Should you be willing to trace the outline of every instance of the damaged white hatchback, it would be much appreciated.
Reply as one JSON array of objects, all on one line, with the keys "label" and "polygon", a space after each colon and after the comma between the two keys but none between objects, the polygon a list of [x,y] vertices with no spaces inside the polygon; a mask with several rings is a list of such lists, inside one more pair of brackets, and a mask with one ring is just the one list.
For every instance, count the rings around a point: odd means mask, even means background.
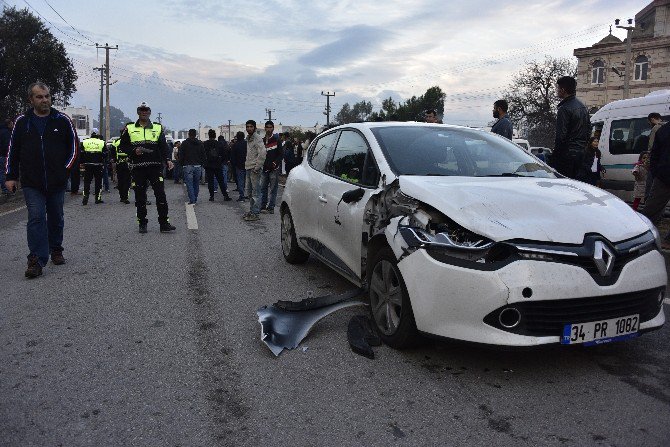
[{"label": "damaged white hatchback", "polygon": [[664,325],[663,301],[668,278],[657,232],[651,223],[618,198],[596,187],[561,177],[550,168],[509,141],[487,132],[448,125],[385,122],[352,124],[325,131],[311,143],[303,163],[290,172],[281,204],[282,250],[288,263],[302,263],[311,254],[357,285],[369,291],[371,315],[384,342],[399,349],[410,344],[418,333],[495,345],[526,346],[552,343],[571,344],[599,344],[633,337]]}]

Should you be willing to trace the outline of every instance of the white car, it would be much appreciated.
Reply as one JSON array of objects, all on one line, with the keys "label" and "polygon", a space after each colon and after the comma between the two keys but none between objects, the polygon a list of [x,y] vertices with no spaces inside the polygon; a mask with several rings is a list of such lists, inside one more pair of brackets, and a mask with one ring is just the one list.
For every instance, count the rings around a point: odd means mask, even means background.
[{"label": "white car", "polygon": [[322,133],[312,143],[302,164],[290,172],[281,203],[281,235],[284,258],[291,263],[302,263],[311,254],[369,293],[372,317],[384,342],[399,349],[410,344],[418,333],[496,345],[527,346],[553,343],[572,344],[597,344],[629,338],[664,325],[662,304],[668,277],[656,227],[618,198],[596,187],[562,177],[516,145],[484,131],[445,125],[383,122],[344,125]]}]

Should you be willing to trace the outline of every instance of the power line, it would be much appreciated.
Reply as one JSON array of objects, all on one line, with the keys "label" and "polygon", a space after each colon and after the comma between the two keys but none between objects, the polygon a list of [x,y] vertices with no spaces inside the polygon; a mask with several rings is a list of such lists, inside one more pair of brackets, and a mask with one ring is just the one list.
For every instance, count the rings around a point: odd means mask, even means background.
[{"label": "power line", "polygon": [[72,37],[56,26],[50,21],[43,16],[33,7],[25,0],[24,1],[24,3],[30,7],[38,16],[47,22],[54,28],[60,32],[65,36],[71,40],[75,42],[77,42],[77,44],[68,43],[71,45],[82,46],[94,46],[94,45],[83,42],[73,37]]},{"label": "power line", "polygon": [[81,36],[89,41],[89,42],[94,43],[91,39],[84,35],[76,29],[57,11],[50,4],[47,0],[43,0],[60,18],[76,32]]}]

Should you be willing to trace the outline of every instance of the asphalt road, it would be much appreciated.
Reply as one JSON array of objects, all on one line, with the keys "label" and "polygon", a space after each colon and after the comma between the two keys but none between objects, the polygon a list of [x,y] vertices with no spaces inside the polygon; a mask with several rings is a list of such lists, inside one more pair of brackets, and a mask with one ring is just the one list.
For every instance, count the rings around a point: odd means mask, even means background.
[{"label": "asphalt road", "polygon": [[632,341],[592,348],[545,347],[528,350],[506,350],[432,340],[405,352],[379,346],[374,361],[354,354],[347,345],[346,329],[349,318],[366,310],[356,307],[336,312],[318,323],[299,348],[274,357],[262,342],[255,310],[263,304],[345,291],[350,285],[313,259],[301,267],[285,263],[281,255],[278,214],[264,216],[260,222],[246,223],[240,219],[248,204],[207,200],[206,188],[195,208],[198,230],[188,230],[183,187],[167,183],[171,220],[178,228],[175,234],[159,234],[154,204],[149,207],[149,234],[138,235],[133,205],[120,204],[114,192],[103,196],[107,204],[82,206],[79,198],[66,196],[65,266],[48,265],[42,278],[25,280],[25,210],[0,215],[0,281],[0,446],[319,446],[342,445],[603,446],[666,446],[670,444],[670,325]]}]

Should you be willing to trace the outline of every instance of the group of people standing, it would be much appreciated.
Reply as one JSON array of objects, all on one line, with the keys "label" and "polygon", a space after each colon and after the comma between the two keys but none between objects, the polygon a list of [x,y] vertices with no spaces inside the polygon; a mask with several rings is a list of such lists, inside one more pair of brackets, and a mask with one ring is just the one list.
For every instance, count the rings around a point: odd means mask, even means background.
[{"label": "group of people standing", "polygon": [[249,119],[245,124],[246,135],[242,132],[238,132],[229,144],[222,136],[216,137],[216,133],[212,128],[208,132],[208,140],[203,142],[197,139],[196,129],[189,129],[187,140],[176,144],[171,158],[175,164],[174,181],[178,183],[183,179],[189,199],[188,205],[195,205],[198,201],[200,181],[204,171],[209,191],[209,201],[214,201],[217,183],[225,201],[232,200],[228,193],[228,183],[229,175],[234,177],[239,195],[237,201],[250,201],[249,211],[243,215],[244,220],[251,221],[259,220],[261,213],[273,214],[276,203],[279,177],[284,163],[288,172],[300,162],[300,153],[288,132],[281,134],[275,133],[274,123],[270,120],[265,123],[263,137],[257,130],[257,122]]}]

